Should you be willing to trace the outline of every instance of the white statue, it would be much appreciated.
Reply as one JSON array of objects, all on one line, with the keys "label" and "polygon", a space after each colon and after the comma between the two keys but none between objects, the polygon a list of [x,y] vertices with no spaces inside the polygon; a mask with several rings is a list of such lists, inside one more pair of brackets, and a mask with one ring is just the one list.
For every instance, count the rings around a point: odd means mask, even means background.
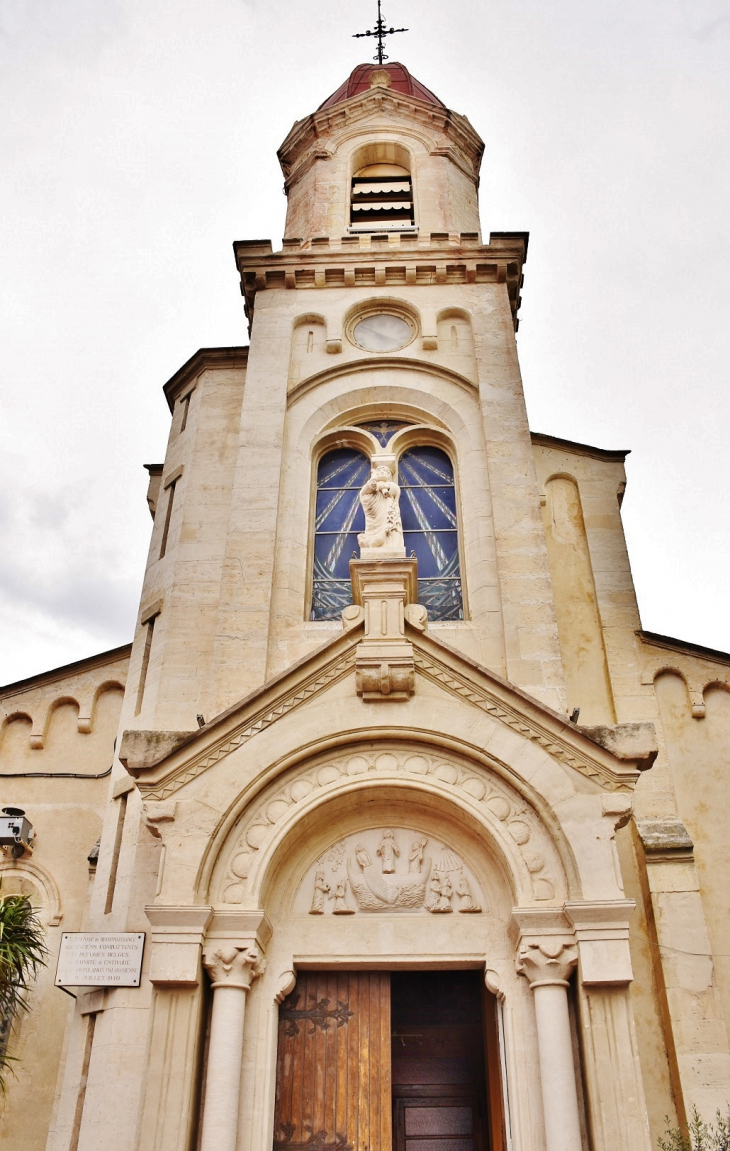
[{"label": "white statue", "polygon": [[324,868],[318,868],[315,873],[314,889],[310,913],[319,915],[324,913],[324,896],[330,892],[330,885],[326,883]]},{"label": "white statue", "polygon": [[357,536],[360,549],[379,549],[379,554],[405,555],[405,548],[399,507],[400,489],[387,465],[381,465],[373,468],[369,478],[360,490],[359,498],[365,514],[365,531]]},{"label": "white statue", "polygon": [[379,847],[377,849],[377,855],[381,856],[382,864],[382,873],[391,874],[395,872],[395,857],[400,857],[400,850],[395,842],[393,829],[385,829],[383,832],[383,837]]}]

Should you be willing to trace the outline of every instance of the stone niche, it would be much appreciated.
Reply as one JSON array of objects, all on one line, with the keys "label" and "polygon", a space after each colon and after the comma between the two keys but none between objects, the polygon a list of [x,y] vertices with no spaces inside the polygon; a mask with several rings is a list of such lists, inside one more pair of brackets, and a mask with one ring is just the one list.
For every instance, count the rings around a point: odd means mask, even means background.
[{"label": "stone niche", "polygon": [[322,915],[389,914],[441,915],[451,913],[480,914],[484,906],[484,897],[474,873],[448,845],[412,827],[392,826],[366,829],[339,839],[320,855],[305,874],[296,894],[293,909],[296,914]]}]

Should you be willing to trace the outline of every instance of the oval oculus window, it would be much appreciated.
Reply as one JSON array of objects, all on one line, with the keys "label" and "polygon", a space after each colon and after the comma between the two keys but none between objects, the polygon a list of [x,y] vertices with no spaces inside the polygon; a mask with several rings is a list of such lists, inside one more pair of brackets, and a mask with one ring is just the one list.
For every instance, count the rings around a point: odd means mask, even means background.
[{"label": "oval oculus window", "polygon": [[357,323],[353,331],[353,336],[357,344],[366,350],[375,351],[383,351],[396,350],[405,346],[411,339],[413,334],[411,326],[403,319],[393,314],[382,313],[368,316]]}]

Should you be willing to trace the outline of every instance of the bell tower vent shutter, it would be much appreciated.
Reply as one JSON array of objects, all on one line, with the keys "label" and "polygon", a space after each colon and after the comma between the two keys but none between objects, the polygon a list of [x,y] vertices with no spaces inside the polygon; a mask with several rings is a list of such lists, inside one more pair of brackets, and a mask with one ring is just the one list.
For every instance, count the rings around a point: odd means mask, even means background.
[{"label": "bell tower vent shutter", "polygon": [[360,168],[352,178],[350,216],[350,228],[370,232],[413,227],[415,223],[412,180],[408,169],[400,165],[388,163],[376,163]]}]

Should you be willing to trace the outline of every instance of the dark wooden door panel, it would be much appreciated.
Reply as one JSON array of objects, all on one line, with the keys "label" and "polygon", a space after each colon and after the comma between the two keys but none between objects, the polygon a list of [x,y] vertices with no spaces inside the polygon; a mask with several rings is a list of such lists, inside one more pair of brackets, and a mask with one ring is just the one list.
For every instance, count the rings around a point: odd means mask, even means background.
[{"label": "dark wooden door panel", "polygon": [[391,1151],[390,1008],[390,974],[378,972],[302,972],[294,990],[280,1006],[274,1141],[274,1151]]},{"label": "dark wooden door panel", "polygon": [[446,1104],[442,1106],[411,1106],[406,1108],[405,1121],[405,1136],[438,1136],[469,1135],[473,1134],[473,1112],[470,1104],[458,1106]]}]

